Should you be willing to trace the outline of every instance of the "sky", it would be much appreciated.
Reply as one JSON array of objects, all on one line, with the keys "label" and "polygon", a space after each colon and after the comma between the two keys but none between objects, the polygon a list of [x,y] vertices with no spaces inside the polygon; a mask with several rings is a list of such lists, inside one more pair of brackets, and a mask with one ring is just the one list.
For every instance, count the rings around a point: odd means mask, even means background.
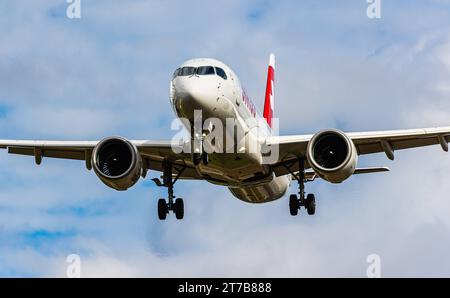
[{"label": "sky", "polygon": [[[267,63],[271,51],[277,55],[275,115],[280,118],[280,134],[310,134],[331,126],[346,131],[359,131],[450,126],[450,2],[446,0],[411,1],[381,0],[381,19],[368,19],[366,0],[322,1],[169,1],[117,0],[81,1],[81,19],[69,19],[66,15],[67,2],[63,0],[28,1],[20,0],[0,0],[0,139],[98,140],[110,135],[121,135],[131,139],[171,139],[174,133],[169,129],[174,116],[169,103],[169,81],[173,72],[183,61],[196,57],[211,57],[223,61],[237,73],[254,103],[262,110]],[[391,173],[353,177],[338,186],[320,180],[307,185],[307,191],[316,193],[317,213],[312,217],[303,212],[297,218],[289,215],[287,195],[278,201],[261,205],[246,204],[234,198],[226,188],[198,181],[179,181],[174,192],[185,200],[185,219],[178,222],[173,215],[163,222],[157,220],[156,202],[167,194],[147,178],[126,192],[118,192],[106,187],[82,162],[47,159],[38,168],[31,157],[10,155],[0,150],[0,277],[64,277],[68,266],[67,255],[80,255],[82,277],[366,277],[368,254],[380,255],[382,277],[450,277],[450,156],[436,146],[397,152],[395,162],[390,161],[382,154],[360,157],[359,166],[390,166]],[[294,183],[288,193],[296,193],[297,187]],[[150,172],[149,178],[158,177],[160,173]]]}]

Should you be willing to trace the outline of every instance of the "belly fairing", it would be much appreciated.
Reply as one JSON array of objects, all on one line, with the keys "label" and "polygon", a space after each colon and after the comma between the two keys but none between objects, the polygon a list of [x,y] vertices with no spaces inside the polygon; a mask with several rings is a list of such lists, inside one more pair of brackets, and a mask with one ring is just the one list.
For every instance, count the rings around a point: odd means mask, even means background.
[{"label": "belly fairing", "polygon": [[276,200],[280,198],[285,194],[289,187],[290,183],[290,176],[281,176],[279,177],[274,177],[273,180],[265,184],[238,188],[233,187],[229,187],[229,189],[234,196],[239,199],[245,202],[252,203],[263,203],[270,202]]}]

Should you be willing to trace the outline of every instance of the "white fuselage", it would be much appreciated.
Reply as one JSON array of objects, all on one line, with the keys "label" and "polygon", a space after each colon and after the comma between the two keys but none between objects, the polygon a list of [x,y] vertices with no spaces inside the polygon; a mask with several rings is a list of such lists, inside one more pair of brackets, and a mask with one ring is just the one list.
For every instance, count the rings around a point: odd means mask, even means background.
[{"label": "white fuselage", "polygon": [[[261,136],[270,136],[271,130],[256,108],[247,96],[239,80],[233,71],[222,62],[212,59],[194,59],[185,62],[177,69],[171,82],[170,91],[170,98],[172,106],[177,116],[188,120],[191,126],[194,122],[194,111],[201,111],[203,121],[209,118],[219,119],[224,126],[223,153],[209,153],[209,161],[207,165],[201,163],[195,167],[197,172],[206,180],[212,183],[228,186],[233,195],[246,202],[257,203],[272,201],[282,197],[286,192],[290,183],[290,175],[277,177],[273,173],[269,165],[263,163],[263,157],[261,151]],[[235,138],[229,136],[235,135],[236,131],[243,132],[248,141],[241,143]],[[232,119],[237,130],[227,130],[227,122]],[[250,149],[248,144],[257,144],[256,151],[254,146]],[[210,142],[210,146],[216,146]]]}]

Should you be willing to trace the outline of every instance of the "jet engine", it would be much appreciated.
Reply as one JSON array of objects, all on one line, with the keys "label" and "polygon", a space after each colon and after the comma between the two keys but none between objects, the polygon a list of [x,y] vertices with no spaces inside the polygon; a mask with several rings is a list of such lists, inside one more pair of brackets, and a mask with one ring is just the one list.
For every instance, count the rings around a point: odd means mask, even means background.
[{"label": "jet engine", "polygon": [[96,174],[104,184],[119,191],[126,190],[134,185],[139,179],[143,170],[143,166],[142,159],[136,147],[127,140],[121,137],[111,137],[103,140],[97,144],[92,153],[92,164]]},{"label": "jet engine", "polygon": [[343,132],[333,129],[319,132],[312,137],[307,146],[307,158],[311,167],[318,176],[332,183],[340,183],[347,179],[355,172],[358,156],[356,148],[352,140]]}]

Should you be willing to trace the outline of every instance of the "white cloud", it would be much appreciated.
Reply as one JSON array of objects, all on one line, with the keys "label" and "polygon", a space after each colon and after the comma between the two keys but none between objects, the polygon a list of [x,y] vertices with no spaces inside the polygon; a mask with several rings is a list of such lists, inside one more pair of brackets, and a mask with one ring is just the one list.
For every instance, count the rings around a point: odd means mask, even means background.
[{"label": "white cloud", "polygon": [[442,68],[443,68],[447,71],[443,74],[445,74],[445,78],[447,82],[450,75],[450,36],[446,43],[445,43],[438,47],[437,48],[433,53],[436,58],[438,64],[441,64]]}]

